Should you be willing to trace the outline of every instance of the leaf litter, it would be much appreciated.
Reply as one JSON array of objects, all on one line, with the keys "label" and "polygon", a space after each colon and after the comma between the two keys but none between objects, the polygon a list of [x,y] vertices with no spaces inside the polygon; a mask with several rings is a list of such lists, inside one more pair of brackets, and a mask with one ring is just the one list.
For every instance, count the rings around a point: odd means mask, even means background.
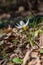
[{"label": "leaf litter", "polygon": [[[26,30],[23,29],[23,28],[19,29],[14,27],[14,28],[11,28],[9,25],[8,28],[5,27],[4,29],[0,29],[1,32],[4,32],[2,34],[0,33],[0,65],[43,65],[43,27],[42,27],[43,25],[40,24],[39,22],[37,25],[36,21],[35,21],[32,23],[30,22],[29,25],[28,25]],[[43,22],[40,22],[43,23]],[[29,26],[31,26],[29,27]],[[42,20],[41,20],[42,21]],[[35,22],[35,23],[34,23]],[[30,23],[31,23],[31,24]]]}]

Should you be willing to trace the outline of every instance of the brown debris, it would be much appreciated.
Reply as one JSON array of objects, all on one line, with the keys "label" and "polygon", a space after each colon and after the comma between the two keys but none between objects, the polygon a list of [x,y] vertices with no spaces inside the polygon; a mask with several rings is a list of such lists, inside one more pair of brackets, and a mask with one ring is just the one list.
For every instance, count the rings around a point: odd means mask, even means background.
[{"label": "brown debris", "polygon": [[41,33],[40,36],[40,40],[38,41],[40,41],[39,45],[42,49],[43,47],[43,33]]}]

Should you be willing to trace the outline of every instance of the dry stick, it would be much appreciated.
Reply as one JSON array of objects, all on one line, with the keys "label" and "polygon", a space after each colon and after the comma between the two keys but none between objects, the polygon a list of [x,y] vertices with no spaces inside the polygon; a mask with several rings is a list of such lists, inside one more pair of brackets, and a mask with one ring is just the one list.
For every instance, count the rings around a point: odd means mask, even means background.
[{"label": "dry stick", "polygon": [[8,60],[6,58],[4,62],[2,65],[6,65],[6,64]]},{"label": "dry stick", "polygon": [[36,44],[39,49],[41,47],[36,43],[38,42],[34,41],[35,42],[35,46]]},{"label": "dry stick", "polygon": [[26,63],[30,57],[29,57],[31,52],[36,48],[33,47],[29,52],[29,49],[26,53],[25,57],[24,57],[22,65],[26,65]]},{"label": "dry stick", "polygon": [[37,64],[35,65],[41,65],[41,62],[39,56],[38,56],[36,60]]},{"label": "dry stick", "polygon": [[[30,55],[30,53],[36,48],[33,47],[30,51],[29,53],[29,50],[27,51],[25,57],[24,57],[22,65],[26,65],[27,60],[31,57],[29,57]],[[37,44],[38,43],[34,41],[35,43],[38,47],[39,48],[41,47]]]}]

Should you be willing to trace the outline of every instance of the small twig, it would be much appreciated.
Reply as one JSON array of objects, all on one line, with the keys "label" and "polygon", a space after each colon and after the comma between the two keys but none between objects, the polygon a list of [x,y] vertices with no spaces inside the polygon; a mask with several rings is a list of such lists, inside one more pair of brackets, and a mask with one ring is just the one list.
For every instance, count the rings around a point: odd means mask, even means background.
[{"label": "small twig", "polygon": [[8,60],[6,58],[4,62],[2,65],[6,65],[6,64]]},{"label": "small twig", "polygon": [[29,52],[29,49],[26,53],[25,57],[24,57],[22,65],[26,65],[27,60],[31,57],[29,57],[30,55],[30,53],[36,48],[32,48]]},{"label": "small twig", "polygon": [[41,47],[38,45],[36,41],[34,41],[35,43],[38,47],[39,48]]},{"label": "small twig", "polygon": [[6,65],[6,64],[8,60],[7,59],[3,59],[0,63],[0,65],[3,64],[1,65]]}]

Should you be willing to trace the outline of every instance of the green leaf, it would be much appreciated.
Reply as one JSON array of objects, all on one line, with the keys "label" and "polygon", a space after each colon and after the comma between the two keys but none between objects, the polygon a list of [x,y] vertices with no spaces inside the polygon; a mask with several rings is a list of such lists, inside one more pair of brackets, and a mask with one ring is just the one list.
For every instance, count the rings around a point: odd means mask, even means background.
[{"label": "green leaf", "polygon": [[40,53],[43,54],[43,49],[40,49]]},{"label": "green leaf", "polygon": [[40,28],[39,30],[35,31],[34,37],[37,37],[39,33],[42,33],[43,32]]},{"label": "green leaf", "polygon": [[34,44],[33,40],[29,39],[31,47],[35,46],[34,45]]},{"label": "green leaf", "polygon": [[34,37],[37,37],[39,32],[37,31],[35,31]]},{"label": "green leaf", "polygon": [[12,59],[13,62],[21,64],[22,60],[16,57]]}]

